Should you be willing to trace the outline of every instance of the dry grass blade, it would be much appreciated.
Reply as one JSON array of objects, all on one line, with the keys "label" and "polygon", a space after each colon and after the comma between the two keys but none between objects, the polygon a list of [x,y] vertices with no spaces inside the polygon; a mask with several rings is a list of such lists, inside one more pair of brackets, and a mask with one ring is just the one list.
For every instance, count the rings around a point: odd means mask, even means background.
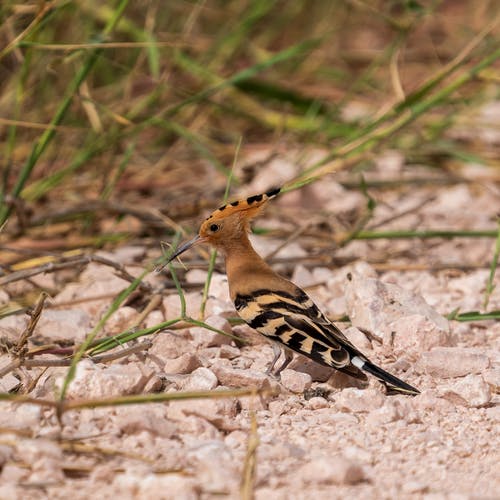
[{"label": "dry grass blade", "polygon": [[252,500],[254,497],[254,488],[257,465],[257,451],[259,443],[257,419],[255,413],[252,411],[250,418],[250,431],[247,444],[247,449],[243,469],[240,491],[241,498],[244,500]]},{"label": "dry grass blade", "polygon": [[9,42],[9,44],[0,51],[0,60],[4,58],[10,51],[14,50],[23,38],[27,37],[29,33],[35,29],[42,21],[46,14],[50,11],[52,7],[51,2],[42,2],[41,7],[33,20],[28,27],[23,30],[19,35]]},{"label": "dry grass blade", "polygon": [[85,454],[100,455],[104,457],[113,457],[117,456],[127,458],[150,464],[155,464],[155,460],[140,454],[139,453],[125,452],[121,450],[102,446],[95,444],[86,443],[81,441],[67,440],[60,443],[62,449],[67,452],[78,454]]},{"label": "dry grass blade", "polygon": [[98,399],[78,400],[66,401],[63,406],[65,411],[74,410],[84,408],[93,408],[111,406],[151,403],[155,402],[174,401],[194,399],[203,399],[207,398],[212,399],[245,397],[254,397],[260,395],[265,396],[273,394],[273,390],[265,389],[247,388],[249,389],[226,389],[207,391],[193,391],[166,393],[161,393],[115,397]]},{"label": "dry grass blade", "polygon": [[191,391],[168,393],[143,394],[124,396],[118,396],[98,399],[54,400],[42,399],[24,395],[0,393],[0,401],[8,401],[20,404],[32,404],[44,407],[57,408],[60,416],[63,412],[87,408],[99,408],[113,406],[143,404],[158,402],[174,401],[194,399],[203,399],[207,398],[211,399],[232,398],[264,396],[275,395],[274,391],[270,389],[247,388],[245,389],[226,389],[207,391]]},{"label": "dry grass blade", "polygon": [[8,373],[21,367],[21,366],[25,366],[26,362],[25,356],[28,351],[27,344],[28,340],[32,335],[41,315],[47,295],[46,293],[42,292],[33,310],[28,312],[30,319],[26,327],[19,338],[16,346],[12,349],[11,353],[14,359],[12,362],[0,369],[0,379]]}]

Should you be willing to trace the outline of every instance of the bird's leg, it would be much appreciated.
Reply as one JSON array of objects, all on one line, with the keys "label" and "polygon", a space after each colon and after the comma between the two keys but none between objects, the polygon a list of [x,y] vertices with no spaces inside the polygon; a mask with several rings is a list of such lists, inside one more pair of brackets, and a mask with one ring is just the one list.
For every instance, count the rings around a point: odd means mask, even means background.
[{"label": "bird's leg", "polygon": [[283,348],[278,344],[274,342],[271,343],[271,344],[273,351],[274,356],[273,359],[266,370],[266,375],[270,375],[275,373],[273,371],[275,366],[283,351]]},{"label": "bird's leg", "polygon": [[[274,357],[267,369],[266,372],[267,375],[274,375],[276,378],[289,364],[293,358],[293,354],[288,349],[284,349],[282,346],[274,342],[271,344],[273,349]],[[276,364],[280,357],[283,352],[284,354],[284,360],[280,366],[276,369],[274,369]]]},{"label": "bird's leg", "polygon": [[275,370],[275,375],[277,376],[289,365],[293,358],[293,353],[287,349],[283,349],[285,358],[283,362],[279,368]]}]

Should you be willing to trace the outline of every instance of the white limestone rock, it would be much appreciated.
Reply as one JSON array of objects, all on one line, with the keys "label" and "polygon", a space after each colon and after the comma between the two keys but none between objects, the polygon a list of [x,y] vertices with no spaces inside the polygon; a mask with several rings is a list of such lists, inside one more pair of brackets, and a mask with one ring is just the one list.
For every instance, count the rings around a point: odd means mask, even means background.
[{"label": "white limestone rock", "polygon": [[262,372],[251,369],[243,369],[233,368],[223,363],[216,362],[212,365],[212,369],[216,375],[221,385],[229,387],[254,387],[259,389],[266,388],[270,388],[270,383],[268,377]]},{"label": "white limestone rock", "polygon": [[194,478],[181,474],[168,474],[142,473],[135,471],[126,471],[128,472],[115,475],[113,479],[113,489],[114,495],[123,498],[147,498],[168,499],[199,500],[202,489],[201,486]]},{"label": "white limestone rock", "polygon": [[192,372],[196,369],[200,367],[202,364],[198,356],[195,353],[187,352],[176,358],[172,359],[166,359],[163,368],[166,374],[187,374]]},{"label": "white limestone rock", "polygon": [[280,377],[281,382],[284,387],[290,391],[296,393],[302,394],[305,390],[310,388],[312,383],[312,378],[310,374],[297,371],[289,369],[286,369],[281,372]]},{"label": "white limestone rock", "polygon": [[184,379],[181,379],[178,384],[182,390],[187,391],[196,391],[211,390],[216,388],[218,384],[218,380],[216,375],[210,369],[203,367],[199,367]]},{"label": "white limestone rock", "polygon": [[436,347],[430,351],[422,353],[416,366],[418,370],[434,377],[447,378],[453,378],[465,376],[469,374],[475,374],[484,372],[490,365],[489,358],[484,354],[476,349],[453,347]]},{"label": "white limestone rock", "polygon": [[436,346],[449,344],[449,328],[448,321],[425,302],[423,297],[391,283],[386,283],[374,278],[367,278],[355,272],[347,275],[346,284],[346,295],[347,311],[354,326],[368,330],[380,338],[384,346],[389,347],[397,354],[416,354],[424,350],[428,350]]},{"label": "white limestone rock", "polygon": [[444,397],[457,404],[477,408],[486,406],[491,401],[492,395],[490,386],[481,375],[475,375],[471,374],[448,385],[439,387],[438,390]]},{"label": "white limestone rock", "polygon": [[369,412],[379,408],[382,406],[385,400],[385,396],[380,392],[374,389],[366,389],[346,388],[337,395],[335,399],[336,405],[340,410],[353,413],[364,412]]},{"label": "white limestone rock", "polygon": [[[205,399],[189,399],[172,402],[168,413],[181,421],[187,416],[194,416],[206,420],[216,428],[220,430],[230,431],[241,428],[239,424],[235,419],[238,411],[238,403],[236,399],[232,398],[209,398]],[[180,427],[183,424],[179,423]]]},{"label": "white limestone rock", "polygon": [[[76,398],[102,398],[122,395],[137,394],[143,391],[145,386],[152,374],[152,371],[141,363],[129,363],[125,365],[115,364],[108,366],[94,364],[92,361],[85,359],[78,363],[75,377],[69,386],[67,396],[69,399]],[[62,376],[56,379],[56,387],[61,388],[65,377]]]},{"label": "white limestone rock", "polygon": [[349,485],[359,483],[365,479],[365,475],[363,470],[360,466],[343,456],[339,456],[315,458],[301,467],[298,473],[304,482],[314,484],[326,484]]},{"label": "white limestone rock", "polygon": [[137,434],[145,431],[150,433],[155,436],[159,436],[165,438],[171,438],[177,434],[178,428],[176,424],[167,418],[167,409],[166,405],[159,403],[151,403],[146,406],[142,405],[133,405],[121,406],[114,408],[111,417],[112,423],[125,434]]}]

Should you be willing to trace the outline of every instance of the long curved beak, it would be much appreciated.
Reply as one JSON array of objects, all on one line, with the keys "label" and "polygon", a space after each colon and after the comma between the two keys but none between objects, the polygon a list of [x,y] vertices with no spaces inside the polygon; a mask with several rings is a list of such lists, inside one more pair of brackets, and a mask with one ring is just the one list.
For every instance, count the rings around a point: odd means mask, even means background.
[{"label": "long curved beak", "polygon": [[172,261],[177,257],[195,245],[203,242],[203,239],[198,235],[197,234],[194,238],[188,241],[183,244],[175,251],[173,255],[171,255],[167,262],[166,261],[165,265],[169,264]]}]

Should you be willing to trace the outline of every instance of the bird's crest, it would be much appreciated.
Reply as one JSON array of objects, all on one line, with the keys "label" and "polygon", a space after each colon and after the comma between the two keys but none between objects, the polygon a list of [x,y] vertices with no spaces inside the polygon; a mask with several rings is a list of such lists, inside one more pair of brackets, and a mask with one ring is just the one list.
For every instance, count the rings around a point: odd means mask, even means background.
[{"label": "bird's crest", "polygon": [[216,209],[205,221],[216,221],[227,217],[238,212],[244,212],[245,219],[251,219],[258,215],[268,200],[277,196],[280,192],[281,188],[275,188],[262,194],[251,196],[245,199],[231,202]]}]

